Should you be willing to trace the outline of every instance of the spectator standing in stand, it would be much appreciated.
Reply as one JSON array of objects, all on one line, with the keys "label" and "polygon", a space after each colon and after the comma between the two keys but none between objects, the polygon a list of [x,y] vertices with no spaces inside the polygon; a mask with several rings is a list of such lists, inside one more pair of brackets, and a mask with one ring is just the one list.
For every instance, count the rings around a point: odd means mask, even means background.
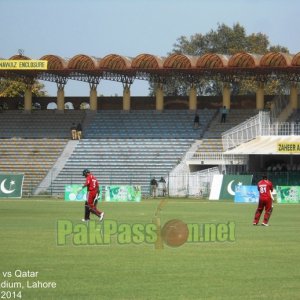
[{"label": "spectator standing in stand", "polygon": [[76,140],[77,138],[76,124],[74,123],[72,123],[71,130],[71,134],[72,140]]},{"label": "spectator standing in stand", "polygon": [[194,119],[194,129],[200,128],[199,127],[200,123],[199,122],[199,115],[200,114],[196,113]]},{"label": "spectator standing in stand", "polygon": [[77,139],[80,140],[82,136],[82,127],[81,123],[78,123],[76,129],[76,131]]},{"label": "spectator standing in stand", "polygon": [[226,118],[228,113],[228,108],[227,110],[226,106],[223,106],[222,110],[221,108],[221,123],[225,123],[226,122]]}]

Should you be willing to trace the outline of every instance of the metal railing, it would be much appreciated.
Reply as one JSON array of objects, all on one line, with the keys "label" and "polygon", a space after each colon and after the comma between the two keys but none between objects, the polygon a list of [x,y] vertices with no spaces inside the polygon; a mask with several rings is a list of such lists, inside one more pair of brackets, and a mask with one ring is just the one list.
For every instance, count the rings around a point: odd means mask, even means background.
[{"label": "metal railing", "polygon": [[240,124],[222,134],[222,139],[223,147],[224,151],[234,148],[259,136],[262,132],[265,133],[268,131],[270,120],[270,113],[268,112],[261,111],[259,114]]},{"label": "metal railing", "polygon": [[246,163],[247,159],[247,156],[243,155],[229,154],[225,154],[221,152],[212,152],[208,153],[202,152],[188,152],[188,155],[190,160],[209,161],[214,161],[219,163],[228,164],[242,164]]},{"label": "metal railing", "polygon": [[270,113],[268,112],[262,111],[257,115],[235,127],[229,130],[222,134],[222,139],[223,147],[224,151],[234,148],[259,136],[283,136],[300,135],[300,123],[288,122],[277,122],[271,123],[270,118]]},{"label": "metal railing", "polygon": [[270,124],[268,128],[267,125],[264,131],[267,132],[269,133],[264,135],[274,136],[283,136],[300,135],[300,123],[290,122],[292,123],[286,122],[275,122],[277,123]]}]

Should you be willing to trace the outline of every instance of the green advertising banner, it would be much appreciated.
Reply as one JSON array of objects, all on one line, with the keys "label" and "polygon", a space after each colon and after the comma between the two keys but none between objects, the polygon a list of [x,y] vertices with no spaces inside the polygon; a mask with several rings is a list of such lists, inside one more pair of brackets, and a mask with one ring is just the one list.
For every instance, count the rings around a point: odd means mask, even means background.
[{"label": "green advertising banner", "polygon": [[[87,191],[86,186],[83,190],[82,188],[82,184],[74,184],[70,185],[66,185],[65,188],[64,200],[69,201],[86,201],[87,197]],[[102,186],[99,187],[100,192],[99,194],[98,201],[102,201]]]},{"label": "green advertising banner", "polygon": [[86,201],[87,190],[86,188],[82,189],[82,184],[73,184],[71,185],[66,185],[65,187],[65,191],[64,200],[69,201]]},{"label": "green advertising banner", "polygon": [[246,186],[250,186],[252,182],[252,175],[224,175],[223,178],[219,199],[229,199],[234,200],[235,192],[235,187],[244,185]]},{"label": "green advertising banner", "polygon": [[295,204],[300,203],[300,186],[276,186],[277,200],[278,203],[290,203]]},{"label": "green advertising banner", "polygon": [[6,174],[2,173],[4,174],[0,174],[0,198],[21,198],[22,196],[22,189],[24,178],[24,174]]},{"label": "green advertising banner", "polygon": [[141,186],[123,185],[111,185],[109,186],[105,186],[105,201],[116,202],[124,202],[128,201],[135,202],[140,202],[141,200],[142,193],[141,192]]}]

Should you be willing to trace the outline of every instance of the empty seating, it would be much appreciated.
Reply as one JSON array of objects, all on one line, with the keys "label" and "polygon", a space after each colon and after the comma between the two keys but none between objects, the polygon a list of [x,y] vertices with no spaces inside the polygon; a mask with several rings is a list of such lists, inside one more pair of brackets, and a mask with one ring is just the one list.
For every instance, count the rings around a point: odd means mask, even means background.
[{"label": "empty seating", "polygon": [[219,113],[211,123],[208,129],[203,136],[202,142],[199,146],[197,152],[206,153],[223,152],[222,137],[222,133],[243,122],[248,119],[257,114],[257,110],[251,109],[231,109],[228,114],[226,119],[226,123],[220,123],[221,117]]},{"label": "empty seating", "polygon": [[61,139],[2,139],[0,145],[0,169],[2,173],[21,173],[25,174],[23,188],[23,195],[31,194],[52,167],[55,162],[60,155],[67,143],[67,140]]},{"label": "empty seating", "polygon": [[199,129],[193,129],[195,112],[183,110],[173,110],[160,112],[145,110],[128,112],[120,111],[99,111],[84,129],[84,139],[79,142],[75,150],[51,186],[51,190],[55,193],[62,193],[66,184],[83,183],[82,170],[88,167],[98,178],[101,185],[118,184],[126,184],[141,185],[143,194],[149,194],[149,184],[152,177],[160,178],[162,176],[166,177],[171,170],[178,164],[195,140],[200,138],[217,110],[199,110],[200,120],[200,125]]},{"label": "empty seating", "polygon": [[132,185],[141,185],[143,194],[149,194],[149,183],[151,178],[155,176],[158,180],[161,176],[167,176],[170,171],[180,162],[183,156],[194,141],[193,139],[86,139],[80,141],[75,150],[56,179],[52,184],[51,189],[53,193],[62,193],[66,184],[83,183],[82,170],[87,167],[96,175],[99,180],[101,185],[119,184]]},{"label": "empty seating", "polygon": [[83,123],[85,116],[85,111],[81,111],[67,110],[63,113],[58,113],[53,110],[37,110],[30,113],[25,113],[22,111],[14,110],[8,110],[2,112],[0,116],[0,138],[13,138],[11,137],[21,138],[70,138],[70,127],[73,122],[77,124],[79,122]]},{"label": "empty seating", "polygon": [[176,138],[199,139],[203,134],[207,125],[217,110],[206,110],[199,110],[200,120],[200,125],[198,129],[193,129],[195,112],[183,110],[167,110],[162,112],[158,112],[153,110],[139,110],[127,112],[121,111],[98,111],[93,120],[84,130],[84,136],[91,139],[94,138],[98,139],[105,138]]}]

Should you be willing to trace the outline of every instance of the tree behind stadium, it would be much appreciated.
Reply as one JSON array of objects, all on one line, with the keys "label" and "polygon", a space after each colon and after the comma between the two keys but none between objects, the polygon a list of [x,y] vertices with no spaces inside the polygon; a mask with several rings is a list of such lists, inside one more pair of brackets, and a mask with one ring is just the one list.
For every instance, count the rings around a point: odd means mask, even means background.
[{"label": "tree behind stadium", "polygon": [[[174,45],[172,51],[168,55],[175,54],[173,53],[195,56],[201,56],[207,53],[214,53],[228,55],[233,55],[239,52],[247,52],[253,54],[258,54],[262,55],[268,52],[277,52],[290,53],[286,47],[278,45],[272,46],[269,41],[268,36],[260,32],[247,35],[244,27],[237,23],[230,27],[224,24],[218,24],[217,30],[212,30],[204,35],[200,33],[196,33],[190,37],[183,36],[179,37]],[[222,95],[222,82],[213,80],[203,80],[196,85],[198,95]],[[178,80],[172,80],[172,82],[167,82],[164,87],[165,95],[186,96],[189,89],[189,83]],[[242,80],[237,83],[232,83],[232,95],[248,95],[255,94],[256,88],[256,82],[252,80]],[[265,94],[285,94],[287,86],[286,83],[278,80],[273,80],[266,83],[265,88]],[[154,95],[155,83],[149,83],[150,87],[150,95]]]},{"label": "tree behind stadium", "polygon": [[[14,81],[5,79],[1,79],[0,82],[0,97],[19,97],[23,98],[25,94],[26,86],[26,84],[22,82],[18,81]],[[47,92],[43,89],[45,88],[44,84],[40,83],[39,81],[35,81],[33,85],[32,86],[32,92],[33,96],[40,97],[47,96]]]}]

